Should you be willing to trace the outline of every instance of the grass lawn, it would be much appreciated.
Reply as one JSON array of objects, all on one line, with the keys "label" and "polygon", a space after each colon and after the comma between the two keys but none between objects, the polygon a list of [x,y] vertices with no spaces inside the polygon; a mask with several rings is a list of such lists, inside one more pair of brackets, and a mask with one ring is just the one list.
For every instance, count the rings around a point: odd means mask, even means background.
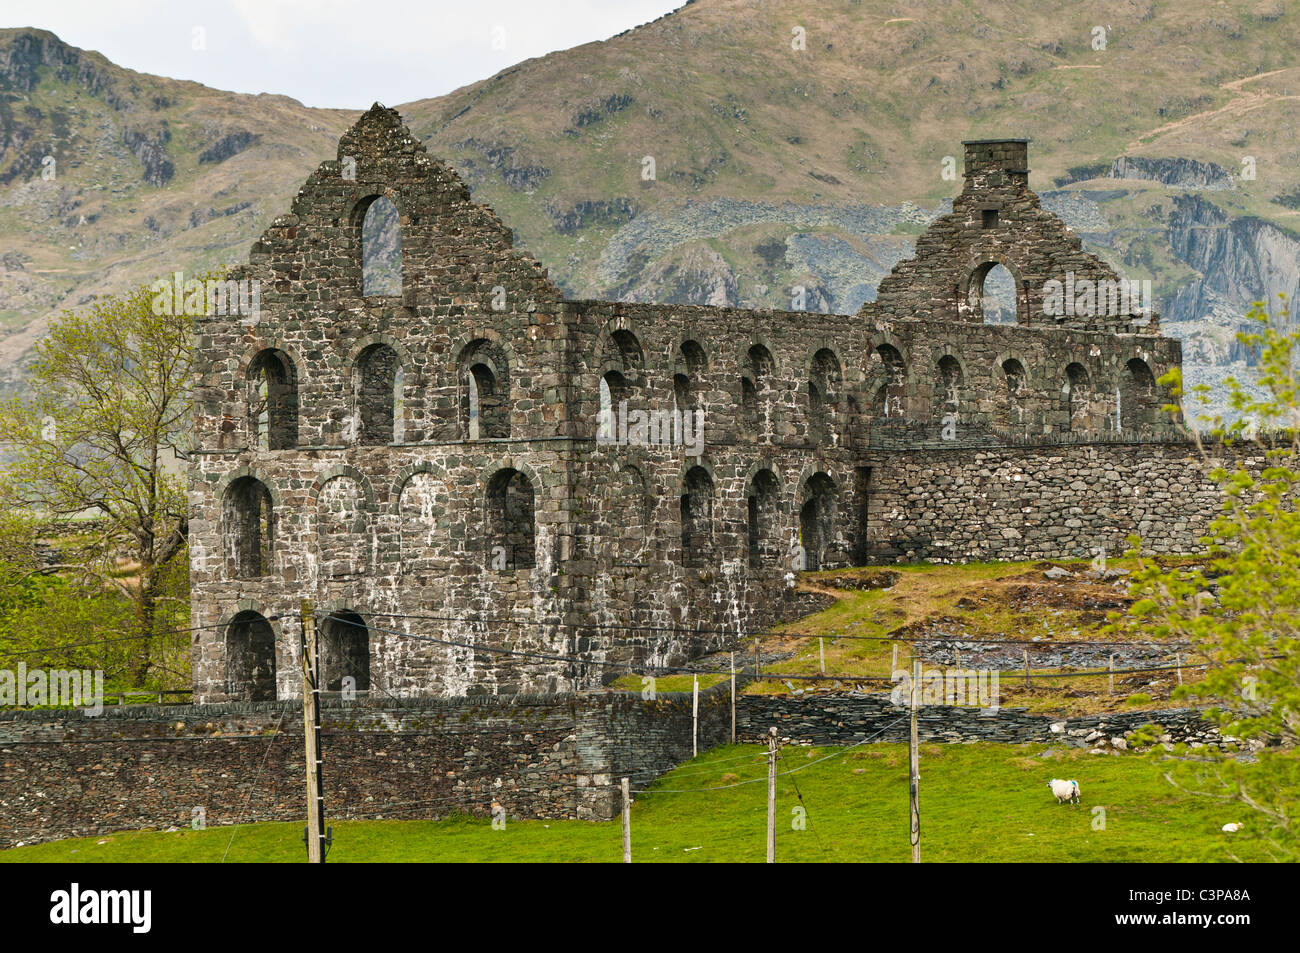
[{"label": "grass lawn", "polygon": [[[1161,777],[1162,766],[1141,755],[1095,755],[1043,745],[922,745],[921,818],[923,860],[954,862],[1105,862],[1230,861],[1232,849],[1244,860],[1264,859],[1247,836],[1223,834],[1219,828],[1228,821],[1253,821],[1236,810],[1180,793]],[[783,748],[779,771],[805,768],[777,780],[777,861],[850,861],[903,862],[909,860],[906,746],[873,744],[850,749]],[[663,776],[647,792],[636,795],[632,813],[632,849],[635,862],[761,862],[765,859],[766,768],[763,748],[744,744],[715,749]],[[332,821],[336,841],[330,862],[417,861],[617,862],[622,855],[619,822],[509,820],[504,830],[493,830],[487,818],[460,817],[437,821]],[[220,862],[303,862],[302,823],[276,823],[180,832],[128,832],[0,851],[0,862]],[[1057,804],[1046,786],[1051,777],[1076,778],[1083,794],[1081,805]],[[800,806],[806,807],[806,830],[792,829]],[[1094,829],[1096,807],[1104,807],[1104,830]]]}]

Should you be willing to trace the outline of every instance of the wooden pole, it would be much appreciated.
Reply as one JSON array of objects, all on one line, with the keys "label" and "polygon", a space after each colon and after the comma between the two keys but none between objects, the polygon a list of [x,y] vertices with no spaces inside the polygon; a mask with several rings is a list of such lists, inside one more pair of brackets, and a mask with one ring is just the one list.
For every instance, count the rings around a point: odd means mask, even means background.
[{"label": "wooden pole", "polygon": [[693,675],[693,703],[692,707],[693,725],[693,735],[692,739],[693,751],[693,758],[698,756],[698,712],[699,692],[698,675]]},{"label": "wooden pole", "polygon": [[1108,663],[1108,669],[1110,673],[1108,677],[1109,687],[1109,693],[1113,695],[1115,691],[1114,682],[1115,654],[1111,654]]},{"label": "wooden pole", "polygon": [[1176,653],[1177,676],[1179,685],[1183,684],[1183,675],[1181,663],[1181,653]]},{"label": "wooden pole", "polygon": [[622,802],[622,829],[623,863],[631,863],[630,805],[629,779],[625,777],[621,779]]},{"label": "wooden pole", "polygon": [[1023,649],[1024,676],[1024,684],[1027,689],[1030,685],[1030,674],[1029,653],[1027,649]]},{"label": "wooden pole", "polygon": [[755,665],[755,671],[756,679],[761,677],[761,668],[760,645],[759,640],[755,639],[754,643]]},{"label": "wooden pole", "polygon": [[730,653],[731,671],[731,690],[730,694],[731,712],[731,742],[734,746],[736,742],[736,681],[735,654],[734,651]]},{"label": "wooden pole", "polygon": [[824,653],[824,638],[819,636],[819,650],[820,672],[823,676],[826,671]]},{"label": "wooden pole", "polygon": [[898,643],[894,641],[892,648],[891,677],[894,672],[898,671]]},{"label": "wooden pole", "polygon": [[910,732],[909,736],[910,802],[910,837],[913,863],[920,863],[919,780],[918,707],[920,695],[921,665],[919,658],[914,657],[912,681],[910,688]]},{"label": "wooden pole", "polygon": [[768,806],[767,837],[767,852],[766,863],[775,863],[775,827],[776,783],[777,727],[771,726],[769,736]]},{"label": "wooden pole", "polygon": [[300,639],[300,652],[302,660],[304,729],[307,797],[307,824],[306,837],[309,863],[324,863],[323,846],[325,838],[319,705],[319,681],[317,675],[319,668],[314,610],[310,601],[304,598],[300,605],[301,620]]}]

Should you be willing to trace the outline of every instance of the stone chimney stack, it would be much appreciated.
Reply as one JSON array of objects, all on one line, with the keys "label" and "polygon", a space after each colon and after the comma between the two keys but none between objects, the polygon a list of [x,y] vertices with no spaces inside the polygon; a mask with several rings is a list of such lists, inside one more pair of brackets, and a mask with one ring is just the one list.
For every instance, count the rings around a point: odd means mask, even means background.
[{"label": "stone chimney stack", "polygon": [[984,140],[963,140],[965,190],[989,191],[1008,187],[1019,188],[1028,188],[1028,172],[1027,153],[1028,139],[988,139]]}]

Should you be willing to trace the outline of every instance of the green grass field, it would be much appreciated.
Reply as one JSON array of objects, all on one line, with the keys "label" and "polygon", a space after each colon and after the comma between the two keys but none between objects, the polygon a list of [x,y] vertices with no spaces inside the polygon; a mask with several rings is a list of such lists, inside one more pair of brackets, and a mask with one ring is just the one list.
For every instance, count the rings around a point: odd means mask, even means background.
[{"label": "green grass field", "polygon": [[[1039,745],[922,745],[921,819],[923,860],[934,862],[1204,862],[1264,859],[1245,834],[1227,835],[1219,830],[1226,821],[1253,821],[1234,809],[1181,793],[1162,779],[1162,765],[1140,755],[1100,755]],[[847,749],[783,748],[778,770],[796,772],[777,779],[777,860],[793,862],[844,861],[903,862],[909,859],[906,747],[894,743]],[[663,776],[646,793],[637,794],[631,815],[634,862],[762,862],[765,858],[766,770],[764,750],[754,745],[717,748]],[[619,822],[508,820],[504,830],[494,830],[487,818],[461,817],[437,821],[332,821],[336,841],[330,862],[458,861],[617,862],[622,854]],[[278,823],[174,832],[127,832],[0,851],[0,862],[221,862],[303,862],[302,823]],[[1081,805],[1057,804],[1046,786],[1051,777],[1076,778],[1083,794]],[[800,806],[807,808],[805,830],[793,829]]]}]

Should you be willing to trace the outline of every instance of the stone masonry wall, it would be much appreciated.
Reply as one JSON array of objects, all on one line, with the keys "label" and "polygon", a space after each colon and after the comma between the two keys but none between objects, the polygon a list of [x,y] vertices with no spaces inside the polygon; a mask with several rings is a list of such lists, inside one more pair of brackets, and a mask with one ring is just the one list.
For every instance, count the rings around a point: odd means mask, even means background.
[{"label": "stone masonry wall", "polygon": [[[427,698],[381,704],[323,705],[324,776],[328,819],[422,819],[464,813],[487,819],[498,802],[510,818],[569,818],[607,820],[617,816],[619,779],[629,777],[636,789],[692,756],[691,695],[663,693],[651,702],[627,692],[439,700]],[[77,711],[4,711],[0,720],[0,847],[125,830],[188,828],[200,807],[208,827],[260,821],[299,821],[304,815],[302,713],[296,701],[210,705],[112,707],[93,719]],[[918,716],[922,740],[947,742],[1058,743],[1075,746],[1123,746],[1123,735],[1152,721],[1164,725],[1166,741],[1219,744],[1217,733],[1192,709],[1111,713],[1066,720],[1005,707],[991,717],[975,708],[928,706]],[[907,709],[890,704],[889,694],[817,693],[803,696],[742,695],[737,698],[737,739],[743,743],[764,743],[773,725],[784,743],[827,746],[907,740]],[[730,738],[730,696],[724,684],[701,693],[699,749],[704,752]]]},{"label": "stone masonry wall", "polygon": [[1093,556],[1099,547],[1112,557],[1129,550],[1128,536],[1138,534],[1145,552],[1174,554],[1198,551],[1211,520],[1221,512],[1222,496],[1205,474],[1217,464],[1259,466],[1264,457],[1255,445],[1221,452],[1207,465],[1192,446],[1176,444],[1116,444],[980,450],[965,449],[910,451],[883,456],[872,470],[872,494],[867,534],[872,555],[905,561],[1019,560]]},{"label": "stone masonry wall", "polygon": [[[329,818],[430,818],[459,812],[487,818],[494,800],[512,817],[608,819],[616,814],[618,778],[629,775],[642,784],[692,755],[690,695],[662,694],[653,702],[623,693],[399,701],[351,706],[328,701],[322,709],[325,788]],[[297,702],[112,707],[96,718],[74,711],[0,711],[0,848],[58,838],[143,828],[189,827],[196,808],[202,808],[209,827],[257,821],[300,820],[304,815],[302,712]],[[730,730],[728,695],[716,690],[701,694],[701,751],[728,739]]]},{"label": "stone masonry wall", "polygon": [[[1031,713],[1022,708],[1000,708],[995,714],[986,708],[936,705],[922,707],[918,713],[919,740],[930,742],[1058,743],[1074,747],[1111,746],[1117,738],[1123,748],[1125,735],[1150,723],[1162,725],[1167,743],[1220,744],[1218,730],[1204,721],[1199,710],[1189,708],[1121,712],[1066,718]],[[740,743],[764,742],[774,724],[783,743],[820,746],[851,745],[867,742],[907,742],[911,728],[908,708],[892,704],[889,693],[831,693],[800,696],[742,695],[738,700],[737,738]]]}]

